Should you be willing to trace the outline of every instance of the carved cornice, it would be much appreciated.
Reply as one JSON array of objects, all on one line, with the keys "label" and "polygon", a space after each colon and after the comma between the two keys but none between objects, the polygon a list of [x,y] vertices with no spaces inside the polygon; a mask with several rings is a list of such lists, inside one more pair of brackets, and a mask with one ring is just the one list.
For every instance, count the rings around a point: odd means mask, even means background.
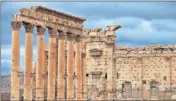
[{"label": "carved cornice", "polygon": [[34,25],[27,23],[23,23],[26,33],[33,33]]},{"label": "carved cornice", "polygon": [[55,37],[57,33],[57,30],[50,28],[48,28],[48,31],[49,37]]},{"label": "carved cornice", "polygon": [[11,21],[11,25],[13,30],[19,30],[21,26],[21,22],[17,21]]},{"label": "carved cornice", "polygon": [[45,31],[45,28],[40,26],[37,26],[37,31],[38,35],[43,35]]}]

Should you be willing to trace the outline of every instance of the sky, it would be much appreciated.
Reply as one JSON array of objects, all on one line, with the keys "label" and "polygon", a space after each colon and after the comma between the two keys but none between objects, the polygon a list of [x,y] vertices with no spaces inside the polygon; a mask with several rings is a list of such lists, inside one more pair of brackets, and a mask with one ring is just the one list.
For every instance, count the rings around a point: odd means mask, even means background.
[{"label": "sky", "polygon": [[[1,75],[9,75],[11,70],[11,52],[12,54],[11,45],[11,35],[12,29],[10,23],[12,19],[12,15],[18,13],[20,8],[29,8],[32,6],[36,6],[38,5],[50,8],[56,10],[61,11],[77,16],[81,16],[87,19],[84,23],[84,28],[103,28],[108,25],[112,25],[117,24],[122,26],[122,28],[117,30],[116,33],[117,38],[116,41],[116,45],[123,46],[135,47],[144,46],[152,44],[161,44],[165,45],[172,44],[176,44],[176,11],[175,13],[176,6],[176,2],[2,2],[1,5]],[[24,53],[25,45],[24,47],[25,37],[25,33],[23,25],[20,30],[20,45],[21,43],[20,50],[20,70],[23,71],[24,69]],[[33,48],[33,61],[37,60],[36,43],[37,39],[36,38],[36,28],[34,29]],[[48,35],[46,30],[45,33],[45,43],[48,43]]]}]

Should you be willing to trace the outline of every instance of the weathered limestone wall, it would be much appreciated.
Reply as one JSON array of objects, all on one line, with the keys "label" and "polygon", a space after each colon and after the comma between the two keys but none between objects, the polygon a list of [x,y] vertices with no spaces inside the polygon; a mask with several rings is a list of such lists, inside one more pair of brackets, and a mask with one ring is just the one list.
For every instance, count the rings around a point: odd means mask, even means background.
[{"label": "weathered limestone wall", "polygon": [[[166,100],[170,100],[174,94],[175,90],[171,95],[171,91],[173,91],[174,90],[170,88],[174,85],[175,78],[174,77],[175,68],[174,64],[175,64],[174,60],[176,55],[176,50],[175,46],[169,46],[155,45],[157,46],[152,46],[137,48],[123,48],[117,47],[115,52],[114,55],[116,58],[116,67],[117,75],[116,79],[117,87],[120,90],[118,91],[125,90],[121,95],[125,96],[125,97],[129,98],[133,97],[134,98],[155,99],[161,100],[165,99]],[[129,87],[131,91],[127,91],[130,90],[125,88]]]}]

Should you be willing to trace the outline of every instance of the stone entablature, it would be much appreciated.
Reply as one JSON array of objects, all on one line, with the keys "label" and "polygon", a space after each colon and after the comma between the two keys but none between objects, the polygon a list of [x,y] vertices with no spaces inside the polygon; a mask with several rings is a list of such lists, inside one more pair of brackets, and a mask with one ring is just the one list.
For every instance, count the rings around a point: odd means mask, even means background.
[{"label": "stone entablature", "polygon": [[46,27],[55,29],[61,31],[76,34],[82,34],[83,25],[82,23],[86,20],[85,18],[73,16],[62,12],[57,11],[43,7],[39,6],[34,6],[30,8],[32,9],[28,9],[24,8],[20,9],[20,14],[14,14],[14,21],[18,21],[32,24],[38,26]]}]

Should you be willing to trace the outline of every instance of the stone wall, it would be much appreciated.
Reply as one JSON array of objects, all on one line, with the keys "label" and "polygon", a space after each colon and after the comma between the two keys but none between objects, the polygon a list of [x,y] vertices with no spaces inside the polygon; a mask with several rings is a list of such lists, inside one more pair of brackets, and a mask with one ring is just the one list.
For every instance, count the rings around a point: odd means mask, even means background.
[{"label": "stone wall", "polygon": [[[119,92],[124,97],[131,98],[129,97],[135,98],[154,99],[158,99],[162,100],[164,99],[168,100],[171,99],[171,95],[174,96],[175,94],[175,86],[174,88],[175,80],[175,75],[176,69],[175,65],[176,51],[176,45],[170,45],[166,46],[160,45],[149,45],[151,46],[137,48],[117,47],[116,46],[116,50],[114,54],[115,61],[117,74],[116,81],[117,88]],[[130,86],[131,84],[131,90],[133,90],[127,93],[132,93],[130,94],[124,94],[128,91],[124,91],[125,89],[124,85]]]}]

